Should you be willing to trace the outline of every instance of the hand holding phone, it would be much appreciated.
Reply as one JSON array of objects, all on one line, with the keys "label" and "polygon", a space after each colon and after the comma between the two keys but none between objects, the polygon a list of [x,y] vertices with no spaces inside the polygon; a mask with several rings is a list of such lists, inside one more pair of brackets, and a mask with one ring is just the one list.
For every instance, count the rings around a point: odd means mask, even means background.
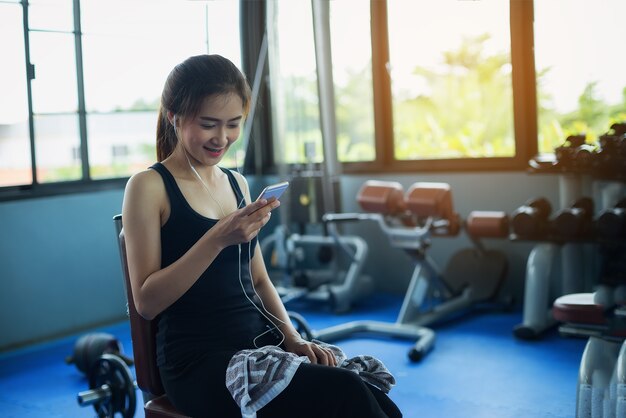
[{"label": "hand holding phone", "polygon": [[275,184],[265,187],[257,199],[257,201],[263,199],[268,200],[273,197],[278,200],[282,195],[288,186],[289,184],[287,181]]}]

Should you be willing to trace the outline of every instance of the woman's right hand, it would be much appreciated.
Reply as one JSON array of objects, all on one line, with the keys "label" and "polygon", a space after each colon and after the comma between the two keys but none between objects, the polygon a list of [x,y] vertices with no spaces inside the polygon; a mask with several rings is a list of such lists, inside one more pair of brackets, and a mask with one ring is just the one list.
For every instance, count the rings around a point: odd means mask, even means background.
[{"label": "woman's right hand", "polygon": [[270,219],[272,210],[280,206],[280,202],[274,198],[267,200],[263,199],[251,203],[243,208],[237,210],[219,220],[215,226],[208,231],[219,243],[222,248],[250,241],[257,236],[260,230]]}]

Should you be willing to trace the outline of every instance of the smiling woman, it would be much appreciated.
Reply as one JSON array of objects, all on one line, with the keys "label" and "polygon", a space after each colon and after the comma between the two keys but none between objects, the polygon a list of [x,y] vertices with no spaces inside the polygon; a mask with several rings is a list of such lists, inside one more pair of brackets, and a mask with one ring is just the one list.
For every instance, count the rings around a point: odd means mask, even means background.
[{"label": "smiling woman", "polygon": [[[232,62],[218,54],[189,57],[170,72],[163,89],[157,136],[158,162],[129,179],[124,195],[123,214],[130,286],[137,312],[146,319],[157,321],[156,347],[157,363],[165,392],[174,406],[187,415],[228,417],[253,416],[281,417],[396,418],[401,416],[399,409],[387,395],[395,380],[380,361],[367,361],[359,375],[351,371],[342,360],[342,351],[316,341],[305,340],[294,327],[265,267],[257,236],[280,203],[275,197],[252,200],[246,180],[241,174],[219,166],[225,153],[238,138],[242,120],[249,112],[251,93],[246,78]],[[370,381],[366,376],[371,370],[378,377]],[[311,385],[316,386],[317,396],[310,396]],[[259,386],[254,378],[262,374],[264,378]]]}]

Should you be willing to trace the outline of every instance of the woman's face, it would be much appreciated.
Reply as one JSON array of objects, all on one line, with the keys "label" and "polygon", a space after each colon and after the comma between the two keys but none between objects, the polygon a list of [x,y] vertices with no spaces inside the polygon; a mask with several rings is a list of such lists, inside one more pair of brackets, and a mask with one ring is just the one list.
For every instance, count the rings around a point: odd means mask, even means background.
[{"label": "woman's face", "polygon": [[243,121],[243,106],[241,98],[236,94],[228,94],[224,95],[209,96],[204,101],[197,116],[192,119],[187,119],[182,121],[179,134],[190,157],[203,165],[215,165],[220,162],[230,145],[238,139]]}]

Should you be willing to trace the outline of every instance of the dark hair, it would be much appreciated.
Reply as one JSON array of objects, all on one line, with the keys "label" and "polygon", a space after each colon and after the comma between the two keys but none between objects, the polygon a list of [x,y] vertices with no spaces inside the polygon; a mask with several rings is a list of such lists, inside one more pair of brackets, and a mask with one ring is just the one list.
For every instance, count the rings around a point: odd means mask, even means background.
[{"label": "dark hair", "polygon": [[219,55],[206,55],[191,56],[176,66],[168,76],[163,89],[157,125],[157,133],[156,144],[158,161],[162,161],[173,152],[177,144],[177,140],[173,126],[167,119],[167,113],[171,112],[176,115],[178,120],[182,117],[196,117],[200,109],[203,101],[207,96],[236,93],[241,99],[243,104],[244,117],[249,110],[251,93],[247,79],[237,67],[229,60]]}]

